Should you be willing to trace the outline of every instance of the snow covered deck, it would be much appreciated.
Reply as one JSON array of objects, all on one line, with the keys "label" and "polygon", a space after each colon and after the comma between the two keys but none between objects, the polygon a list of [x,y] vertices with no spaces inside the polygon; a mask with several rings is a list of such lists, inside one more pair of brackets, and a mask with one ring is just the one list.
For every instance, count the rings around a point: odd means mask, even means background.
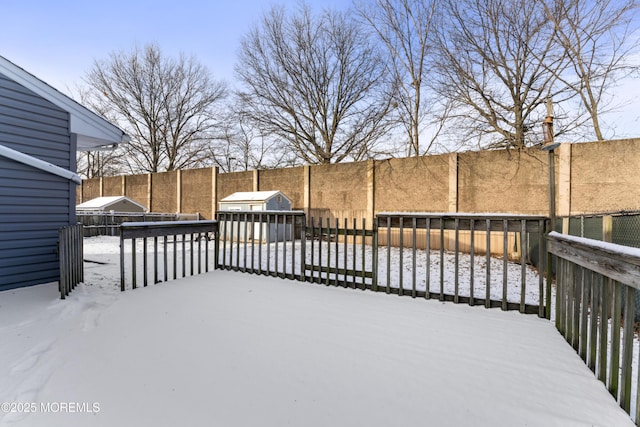
[{"label": "snow covered deck", "polygon": [[[549,321],[530,315],[359,291],[223,271],[217,271],[122,293],[118,289],[117,249],[99,257],[108,264],[87,264],[84,282],[64,301],[58,300],[56,283],[0,293],[0,402],[10,402],[18,412],[0,413],[0,425],[35,426],[112,426],[116,425],[191,426],[419,426],[630,426],[634,424]],[[34,403],[35,412],[27,414],[17,403]],[[98,258],[89,251],[87,259]]]}]

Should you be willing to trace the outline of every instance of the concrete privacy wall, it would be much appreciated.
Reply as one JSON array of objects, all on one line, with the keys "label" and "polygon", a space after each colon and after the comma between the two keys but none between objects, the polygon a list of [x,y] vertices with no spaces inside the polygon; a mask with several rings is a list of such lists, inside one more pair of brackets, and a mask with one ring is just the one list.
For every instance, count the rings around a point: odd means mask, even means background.
[{"label": "concrete privacy wall", "polygon": [[[237,191],[280,190],[292,200],[293,210],[303,210],[311,215],[344,219],[366,219],[368,226],[377,212],[409,211],[443,212],[504,213],[535,215],[547,215],[549,205],[548,154],[536,148],[518,152],[504,150],[458,153],[411,158],[394,159],[219,174],[217,168],[210,168],[120,177],[97,178],[83,181],[77,203],[104,195],[125,195],[148,207],[151,212],[199,213],[203,219],[211,219],[215,214],[219,200]],[[564,215],[640,209],[640,139],[561,145],[555,152],[555,178],[557,215]]]},{"label": "concrete privacy wall", "polygon": [[548,153],[538,150],[523,151],[490,151],[463,153],[458,155],[457,211],[478,213],[491,212],[500,212],[533,215],[547,215],[549,203],[548,196],[549,183],[548,172]]}]

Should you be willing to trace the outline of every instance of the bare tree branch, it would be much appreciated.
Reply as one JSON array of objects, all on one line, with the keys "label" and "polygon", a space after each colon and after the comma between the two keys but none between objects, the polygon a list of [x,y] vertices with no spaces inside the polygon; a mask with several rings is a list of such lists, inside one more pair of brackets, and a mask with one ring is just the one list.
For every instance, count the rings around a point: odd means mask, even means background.
[{"label": "bare tree branch", "polygon": [[600,141],[605,139],[600,117],[610,109],[610,100],[605,97],[617,80],[640,70],[640,66],[628,62],[629,56],[636,51],[640,42],[631,30],[630,24],[638,9],[637,0],[554,0],[544,6],[548,18],[556,27],[556,42],[565,50],[570,66],[557,76],[560,83],[579,96],[581,107],[585,110],[587,119],[590,123],[590,134]]},{"label": "bare tree branch", "polygon": [[537,135],[531,131],[545,113],[539,109],[548,95],[563,97],[567,89],[554,90],[554,84],[566,65],[564,52],[555,45],[555,27],[550,24],[539,0],[446,0],[443,5],[443,19],[438,31],[438,45],[439,65],[436,70],[440,93],[458,105],[455,115],[457,128],[470,130],[478,139],[482,147],[500,147],[521,148],[536,142]]},{"label": "bare tree branch", "polygon": [[302,5],[297,13],[287,14],[283,8],[273,7],[264,15],[260,24],[251,30],[242,42],[236,74],[245,87],[240,93],[245,110],[252,121],[272,137],[282,140],[299,161],[310,163],[327,163],[366,158],[371,150],[388,129],[389,124],[386,118],[391,100],[383,91],[383,63],[361,28],[344,14],[330,11],[315,16],[307,5]]},{"label": "bare tree branch", "polygon": [[[436,12],[437,0],[376,0],[368,5],[360,3],[358,7],[359,16],[372,28],[378,38],[383,44],[388,54],[388,65],[395,89],[393,95],[399,121],[406,133],[409,140],[406,155],[419,155],[427,153],[435,141],[443,122],[438,117],[433,110],[433,99],[429,100],[425,95],[429,80],[429,62],[433,60],[433,44],[431,40],[433,23],[437,16]],[[435,128],[431,139],[427,145],[421,148],[420,137],[426,125],[430,125]],[[427,117],[431,117],[431,121],[427,122]]]},{"label": "bare tree branch", "polygon": [[95,62],[85,79],[92,89],[91,105],[98,110],[110,111],[113,119],[133,138],[127,146],[127,160],[129,169],[133,172],[153,172],[199,166],[206,161],[203,150],[211,141],[210,134],[220,122],[216,117],[216,107],[225,96],[227,91],[224,84],[213,80],[208,70],[193,58],[187,58],[183,55],[176,59],[164,57],[159,47],[153,44],[145,46],[143,50],[135,49],[131,52],[111,53],[109,60]]}]

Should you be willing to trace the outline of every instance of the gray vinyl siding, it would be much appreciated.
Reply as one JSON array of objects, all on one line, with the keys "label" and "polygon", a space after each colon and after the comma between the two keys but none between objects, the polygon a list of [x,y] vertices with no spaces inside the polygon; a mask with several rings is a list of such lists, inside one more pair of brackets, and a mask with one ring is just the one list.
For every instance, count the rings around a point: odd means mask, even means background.
[{"label": "gray vinyl siding", "polygon": [[[75,185],[68,180],[0,156],[0,290],[55,281],[59,279],[57,248],[58,229],[74,222]],[[75,170],[75,148],[69,130],[69,113],[0,74],[0,144],[69,170]]]}]

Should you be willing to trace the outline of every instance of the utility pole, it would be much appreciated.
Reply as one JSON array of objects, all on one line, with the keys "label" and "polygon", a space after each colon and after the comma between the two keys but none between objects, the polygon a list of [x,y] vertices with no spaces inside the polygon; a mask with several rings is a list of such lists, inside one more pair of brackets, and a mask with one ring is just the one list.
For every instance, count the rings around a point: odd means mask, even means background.
[{"label": "utility pole", "polygon": [[[549,227],[548,232],[555,231],[555,216],[556,212],[555,199],[555,168],[554,149],[558,147],[559,143],[554,141],[553,122],[553,107],[551,97],[548,97],[546,102],[547,108],[547,116],[543,123],[543,143],[542,150],[548,151],[549,175]],[[552,263],[552,254],[547,250],[546,271],[546,290],[547,298],[545,308],[545,317],[550,320],[551,302],[551,283],[553,278]],[[559,300],[556,300],[556,312],[559,308]],[[558,320],[558,313],[556,313],[556,323]]]}]

